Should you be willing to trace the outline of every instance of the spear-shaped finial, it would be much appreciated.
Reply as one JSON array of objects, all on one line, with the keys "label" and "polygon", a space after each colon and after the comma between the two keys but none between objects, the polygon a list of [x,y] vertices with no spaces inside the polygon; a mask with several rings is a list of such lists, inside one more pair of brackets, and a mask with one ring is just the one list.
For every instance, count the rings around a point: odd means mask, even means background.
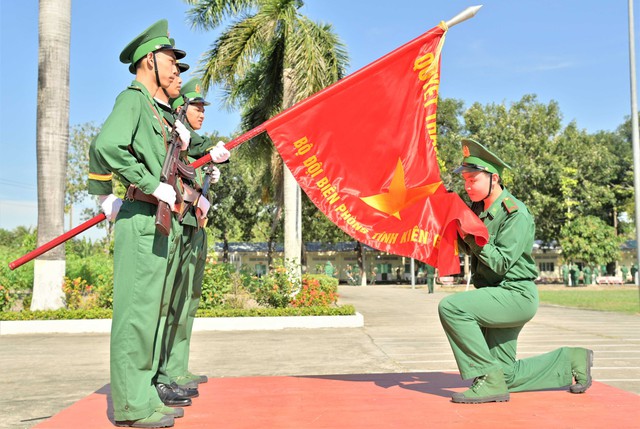
[{"label": "spear-shaped finial", "polygon": [[483,5],[479,5],[477,6],[473,6],[469,7],[445,23],[449,29],[450,28],[455,25],[466,20],[471,18],[475,16],[477,12]]}]

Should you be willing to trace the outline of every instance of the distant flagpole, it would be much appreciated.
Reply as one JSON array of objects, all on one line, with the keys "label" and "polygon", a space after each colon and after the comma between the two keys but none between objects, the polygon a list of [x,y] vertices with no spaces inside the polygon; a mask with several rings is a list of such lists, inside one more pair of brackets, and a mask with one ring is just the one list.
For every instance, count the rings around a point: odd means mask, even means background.
[{"label": "distant flagpole", "polygon": [[[636,246],[636,263],[640,268],[640,252],[638,248],[640,244],[640,144],[638,120],[636,79],[635,57],[634,24],[633,0],[628,0],[629,38],[630,85],[632,138],[632,142],[634,165],[634,181],[635,203]],[[633,282],[637,284],[635,277]]]}]

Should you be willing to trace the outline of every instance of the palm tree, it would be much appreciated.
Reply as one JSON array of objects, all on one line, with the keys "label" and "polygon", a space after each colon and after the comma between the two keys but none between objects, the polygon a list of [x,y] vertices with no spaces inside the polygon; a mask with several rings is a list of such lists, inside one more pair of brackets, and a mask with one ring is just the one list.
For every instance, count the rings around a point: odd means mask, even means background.
[{"label": "palm tree", "polygon": [[[71,0],[39,0],[39,59],[38,82],[37,135],[38,211],[38,233],[37,246],[41,245],[62,234],[64,230],[65,179],[69,133],[69,77]],[[65,253],[62,245],[36,259],[34,269],[34,283],[31,310],[56,309],[64,306],[64,297],[62,287],[65,271]]]},{"label": "palm tree", "polygon": [[[184,0],[193,6],[187,13],[195,28],[213,29],[229,18],[236,19],[220,36],[205,55],[200,70],[205,91],[215,85],[220,85],[224,92],[224,102],[228,108],[240,107],[242,112],[242,130],[250,130],[285,109],[331,84],[344,76],[348,61],[345,48],[329,25],[316,23],[301,14],[299,10],[304,4],[302,0]],[[242,146],[241,151],[251,151],[253,160],[271,165],[255,182],[274,190],[271,194],[276,202],[272,229],[275,233],[283,207],[285,212],[285,259],[299,265],[301,253],[301,208],[299,187],[266,136],[263,135]]]}]

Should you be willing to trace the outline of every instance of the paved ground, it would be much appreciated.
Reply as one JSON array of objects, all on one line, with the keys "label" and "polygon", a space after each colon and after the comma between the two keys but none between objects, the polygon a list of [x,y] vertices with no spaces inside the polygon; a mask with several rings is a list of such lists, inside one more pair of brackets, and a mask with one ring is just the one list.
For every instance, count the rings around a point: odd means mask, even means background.
[{"label": "paved ground", "polygon": [[[267,376],[278,375],[318,375],[445,372],[456,371],[455,363],[437,316],[437,305],[448,289],[438,290],[431,296],[422,288],[412,289],[408,286],[372,286],[364,287],[340,286],[341,303],[352,303],[365,318],[364,328],[332,329],[294,329],[278,331],[200,332],[194,334],[191,366],[194,372],[205,373],[212,377]],[[57,334],[52,335],[13,335],[0,337],[0,428],[30,428],[108,384],[108,334]],[[640,316],[542,306],[535,317],[524,329],[520,336],[519,358],[546,352],[563,345],[589,347],[595,351],[594,380],[640,395]]]}]

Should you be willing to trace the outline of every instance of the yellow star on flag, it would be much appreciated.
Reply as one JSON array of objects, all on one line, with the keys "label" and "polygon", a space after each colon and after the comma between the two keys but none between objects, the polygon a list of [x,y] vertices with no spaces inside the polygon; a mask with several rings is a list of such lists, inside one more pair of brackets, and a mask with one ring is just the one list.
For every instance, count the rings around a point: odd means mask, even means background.
[{"label": "yellow star on flag", "polygon": [[405,174],[401,159],[399,159],[396,166],[395,170],[388,192],[361,198],[366,204],[380,211],[400,219],[400,211],[409,206],[418,200],[433,195],[443,182],[440,181],[420,187],[407,189],[405,182]]}]

